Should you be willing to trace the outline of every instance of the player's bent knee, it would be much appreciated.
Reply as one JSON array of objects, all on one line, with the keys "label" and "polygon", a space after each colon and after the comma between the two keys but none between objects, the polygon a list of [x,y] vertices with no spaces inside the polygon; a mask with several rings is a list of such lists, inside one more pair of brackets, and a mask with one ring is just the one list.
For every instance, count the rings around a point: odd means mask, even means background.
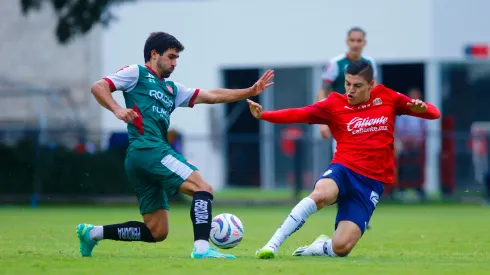
[{"label": "player's bent knee", "polygon": [[316,204],[318,210],[326,206],[334,203],[337,199],[339,192],[338,186],[333,180],[328,178],[325,178],[320,180],[316,183],[314,191],[309,196]]},{"label": "player's bent knee", "polygon": [[143,217],[144,222],[155,242],[159,242],[164,241],[167,237],[169,232],[168,217],[168,210],[160,209],[150,213],[144,214]]},{"label": "player's bent knee", "polygon": [[317,210],[319,210],[326,206],[326,195],[323,193],[319,191],[315,190],[309,196],[309,198],[313,200],[315,203],[317,207]]},{"label": "player's bent knee", "polygon": [[152,236],[155,241],[155,242],[159,242],[163,241],[167,238],[169,231],[168,226],[162,223],[153,223],[151,224],[147,224],[147,226],[150,230]]},{"label": "player's bent knee", "polygon": [[350,252],[351,252],[355,245],[355,242],[351,242],[347,241],[346,242],[340,241],[336,241],[338,242],[333,241],[332,244],[332,248],[335,254],[340,257],[344,257],[348,256]]},{"label": "player's bent knee", "polygon": [[157,242],[161,242],[165,240],[168,236],[168,230],[155,230],[157,231],[152,231],[152,235],[156,243]]}]

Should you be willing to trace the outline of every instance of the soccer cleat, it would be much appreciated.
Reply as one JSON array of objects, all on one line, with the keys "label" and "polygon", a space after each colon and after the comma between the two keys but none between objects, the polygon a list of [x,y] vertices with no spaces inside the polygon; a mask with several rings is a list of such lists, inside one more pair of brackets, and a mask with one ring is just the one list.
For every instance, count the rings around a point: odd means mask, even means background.
[{"label": "soccer cleat", "polygon": [[94,227],[93,225],[89,224],[79,224],[77,227],[77,234],[79,239],[80,245],[80,252],[83,258],[84,257],[90,257],[92,256],[92,252],[94,248],[97,244],[97,241],[92,240],[90,237],[90,232]]},{"label": "soccer cleat", "polygon": [[297,248],[293,253],[293,256],[325,256],[325,254],[323,248],[326,241],[330,239],[328,236],[324,235],[320,235],[311,245]]},{"label": "soccer cleat", "polygon": [[257,251],[256,250],[256,255],[258,259],[272,259],[275,257],[275,253],[273,249],[268,247],[265,247],[261,249]]},{"label": "soccer cleat", "polygon": [[232,255],[228,254],[225,254],[217,251],[213,248],[211,247],[202,253],[197,253],[195,249],[195,247],[193,250],[190,256],[195,259],[214,258],[220,258],[235,259],[236,257]]}]

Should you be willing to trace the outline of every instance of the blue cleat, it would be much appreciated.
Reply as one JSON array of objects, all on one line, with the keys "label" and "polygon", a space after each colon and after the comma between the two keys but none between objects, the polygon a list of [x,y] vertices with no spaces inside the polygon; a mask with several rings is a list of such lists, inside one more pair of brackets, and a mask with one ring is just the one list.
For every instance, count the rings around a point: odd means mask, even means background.
[{"label": "blue cleat", "polygon": [[84,257],[90,257],[92,256],[92,252],[94,248],[98,243],[90,238],[90,232],[94,227],[93,225],[89,224],[79,224],[77,227],[77,235],[79,239],[80,245],[80,252],[83,258]]},{"label": "blue cleat", "polygon": [[210,248],[205,251],[202,253],[197,253],[195,249],[195,247],[191,254],[191,258],[197,259],[212,258],[220,258],[235,259],[236,257],[232,255],[222,253],[217,251],[213,248],[210,247]]}]

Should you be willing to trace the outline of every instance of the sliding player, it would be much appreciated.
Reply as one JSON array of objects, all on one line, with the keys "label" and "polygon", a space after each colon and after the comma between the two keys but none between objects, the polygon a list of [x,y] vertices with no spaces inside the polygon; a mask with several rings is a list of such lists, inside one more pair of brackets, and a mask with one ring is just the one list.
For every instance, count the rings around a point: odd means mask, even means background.
[{"label": "sliding player", "polygon": [[374,85],[372,66],[367,61],[361,60],[352,62],[347,68],[345,74],[345,84],[346,94],[332,93],[325,99],[310,106],[272,111],[263,111],[260,105],[248,99],[251,114],[258,119],[280,124],[298,123],[327,124],[330,128],[333,136],[338,142],[337,151],[329,167],[319,178],[312,193],[295,206],[281,226],[263,248],[256,252],[259,259],[273,258],[281,244],[293,233],[301,228],[309,216],[326,206],[336,203],[339,205],[335,224],[335,231],[332,238],[322,235],[310,245],[298,248],[292,255],[299,256],[309,256],[318,255],[334,257],[343,257],[348,255],[363,235],[386,184],[392,184],[394,180],[394,123],[396,115],[409,115],[429,119],[436,119],[440,117],[440,112],[434,105],[417,100],[413,100],[382,85]]}]

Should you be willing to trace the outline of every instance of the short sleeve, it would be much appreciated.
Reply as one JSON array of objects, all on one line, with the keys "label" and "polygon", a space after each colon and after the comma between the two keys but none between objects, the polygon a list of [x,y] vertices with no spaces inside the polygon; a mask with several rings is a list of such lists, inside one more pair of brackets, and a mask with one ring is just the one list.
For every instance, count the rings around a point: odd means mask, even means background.
[{"label": "short sleeve", "polygon": [[330,83],[334,82],[337,78],[339,74],[339,70],[337,62],[333,61],[335,60],[330,60],[327,64],[324,71],[323,70],[322,77],[323,81],[326,82]]},{"label": "short sleeve", "polygon": [[174,83],[177,88],[177,93],[175,101],[175,105],[178,107],[188,107],[192,108],[194,106],[194,102],[196,98],[199,93],[200,89],[192,88],[188,88],[181,84],[176,82],[174,82]]},{"label": "short sleeve", "polygon": [[110,86],[112,91],[119,90],[126,92],[132,91],[136,85],[138,81],[139,75],[139,69],[138,65],[127,66],[122,68],[116,72],[105,77],[103,79],[107,81]]},{"label": "short sleeve", "polygon": [[305,106],[304,109],[308,112],[310,119],[310,124],[328,124],[331,118],[331,113],[330,111],[334,93],[330,93],[328,97],[315,103],[311,105]]}]

